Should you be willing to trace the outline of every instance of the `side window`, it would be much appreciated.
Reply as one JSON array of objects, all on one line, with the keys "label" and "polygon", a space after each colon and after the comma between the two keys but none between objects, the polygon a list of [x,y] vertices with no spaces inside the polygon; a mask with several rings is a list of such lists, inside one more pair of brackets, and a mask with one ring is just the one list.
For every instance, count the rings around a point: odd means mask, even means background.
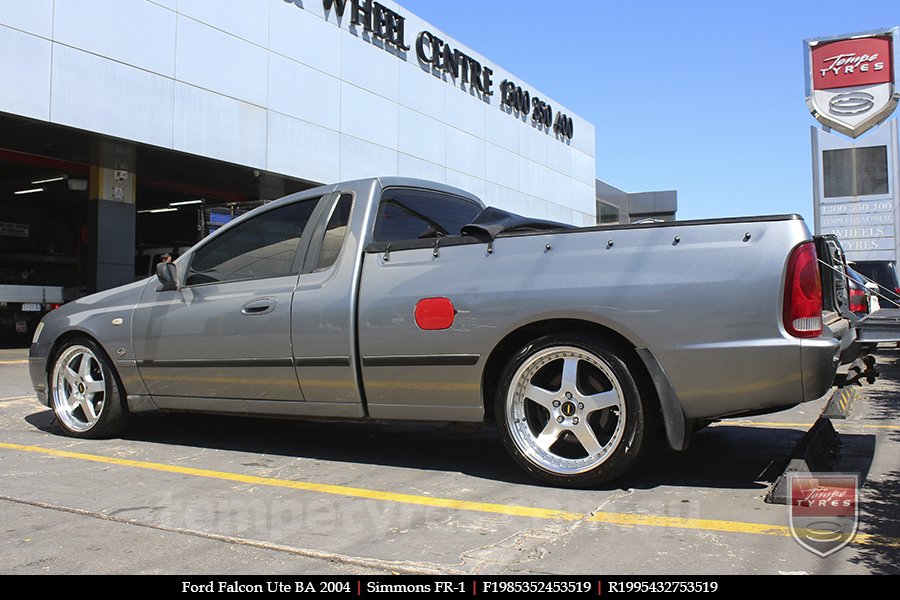
[{"label": "side window", "polygon": [[421,239],[460,235],[461,228],[472,221],[481,210],[480,206],[471,200],[427,190],[405,189],[389,189],[384,192],[379,208],[374,230],[374,241],[381,242]]},{"label": "side window", "polygon": [[321,248],[315,270],[321,270],[331,266],[337,259],[345,239],[352,205],[352,194],[342,194],[336,204],[327,224]]},{"label": "side window", "polygon": [[188,276],[186,280],[187,285],[274,277],[292,274],[300,237],[319,199],[317,198],[293,203],[264,213],[245,222],[220,235],[198,250],[192,259]]}]

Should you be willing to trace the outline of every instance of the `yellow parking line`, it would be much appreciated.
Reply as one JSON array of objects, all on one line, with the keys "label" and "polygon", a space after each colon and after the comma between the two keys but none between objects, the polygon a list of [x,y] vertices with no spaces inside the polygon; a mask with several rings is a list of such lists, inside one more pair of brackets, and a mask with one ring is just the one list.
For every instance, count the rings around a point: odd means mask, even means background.
[{"label": "yellow parking line", "polygon": [[[813,426],[813,423],[774,422],[754,421],[724,421],[713,424],[715,426],[748,426],[771,427],[798,428],[808,428]],[[854,428],[900,430],[900,425],[885,425],[838,421],[837,425]]]},{"label": "yellow parking line", "polygon": [[286,488],[359,498],[479,512],[486,512],[554,520],[581,520],[586,515],[559,510],[486,503],[381,491],[327,484],[264,477],[144,461],[140,461],[66,451],[41,447],[6,443],[0,443],[0,448],[44,454],[59,457],[172,473],[257,485]]},{"label": "yellow parking line", "polygon": [[[5,449],[128,467],[264,486],[285,488],[357,498],[474,512],[500,514],[541,519],[570,521],[583,520],[587,522],[628,526],[645,526],[791,537],[791,531],[785,526],[723,520],[702,519],[606,512],[579,513],[553,509],[471,501],[374,490],[362,488],[249,475],[152,462],[81,453],[35,446],[0,442],[0,448]],[[857,534],[853,543],[868,545],[900,547],[900,539],[867,534]]]},{"label": "yellow parking line", "polygon": [[623,513],[595,513],[586,520],[605,523],[635,526],[639,525],[691,529],[699,529],[707,531],[714,531],[791,537],[790,529],[785,526],[722,520],[673,517],[654,515],[646,515]]},{"label": "yellow parking line", "polygon": [[17,359],[13,360],[0,360],[0,366],[5,365],[14,365],[27,364],[29,360],[25,359]]},{"label": "yellow parking line", "polygon": [[8,397],[0,398],[0,402],[14,401],[19,400],[32,400],[36,399],[34,395],[27,395],[23,396]]}]

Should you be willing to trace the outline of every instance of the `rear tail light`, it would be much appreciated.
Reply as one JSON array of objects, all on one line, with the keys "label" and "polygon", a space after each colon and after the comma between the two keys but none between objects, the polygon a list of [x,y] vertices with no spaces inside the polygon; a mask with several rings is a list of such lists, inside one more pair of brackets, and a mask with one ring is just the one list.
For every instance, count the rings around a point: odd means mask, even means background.
[{"label": "rear tail light", "polygon": [[790,257],[786,276],[783,316],[784,325],[788,333],[796,337],[806,338],[817,337],[822,333],[822,313],[823,307],[822,288],[815,247],[813,242],[807,242],[795,248]]},{"label": "rear tail light", "polygon": [[46,305],[47,310],[54,310],[60,307],[61,305],[62,304],[55,303],[51,303]]},{"label": "rear tail light", "polygon": [[865,291],[855,289],[851,289],[849,292],[849,307],[851,312],[859,313],[860,312],[868,312],[868,305]]}]

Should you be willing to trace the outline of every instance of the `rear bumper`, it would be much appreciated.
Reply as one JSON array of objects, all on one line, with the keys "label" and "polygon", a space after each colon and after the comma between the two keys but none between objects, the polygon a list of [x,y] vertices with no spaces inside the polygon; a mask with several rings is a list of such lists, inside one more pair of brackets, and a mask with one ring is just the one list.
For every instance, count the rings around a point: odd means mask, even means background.
[{"label": "rear bumper", "polygon": [[834,384],[836,374],[843,357],[850,354],[858,354],[855,343],[855,334],[854,330],[847,329],[840,338],[830,337],[823,337],[801,341],[801,364],[803,395],[803,402],[815,400],[826,394]]}]

